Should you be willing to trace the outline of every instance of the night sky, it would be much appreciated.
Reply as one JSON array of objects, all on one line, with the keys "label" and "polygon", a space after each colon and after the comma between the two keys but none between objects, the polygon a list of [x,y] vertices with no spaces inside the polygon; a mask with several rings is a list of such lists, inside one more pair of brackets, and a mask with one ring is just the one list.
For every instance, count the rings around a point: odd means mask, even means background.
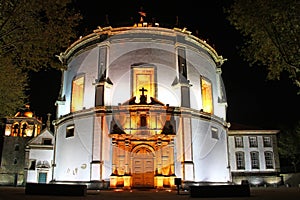
[{"label": "night sky", "polygon": [[[236,123],[245,125],[256,128],[273,129],[279,129],[283,127],[289,127],[300,119],[300,95],[297,95],[297,89],[291,82],[286,74],[283,74],[281,81],[270,81],[266,80],[266,71],[263,67],[253,66],[251,67],[239,56],[237,48],[242,44],[242,37],[226,19],[222,7],[230,5],[230,1],[222,0],[198,1],[182,1],[136,0],[108,1],[76,0],[76,9],[80,9],[83,16],[83,22],[78,30],[79,34],[83,36],[90,33],[99,26],[103,27],[109,25],[114,27],[131,25],[139,19],[138,12],[142,9],[146,12],[148,21],[155,21],[159,23],[161,27],[165,27],[172,28],[176,26],[180,28],[186,27],[194,35],[207,41],[218,53],[228,60],[222,66],[222,75],[227,95],[228,108],[227,113],[227,121],[231,123]],[[52,119],[55,118],[55,108],[54,104],[58,96],[60,84],[60,72],[50,71],[35,73],[32,77],[32,81],[30,95],[30,102],[31,108],[37,116],[42,116],[45,123],[48,113],[52,113]]]}]

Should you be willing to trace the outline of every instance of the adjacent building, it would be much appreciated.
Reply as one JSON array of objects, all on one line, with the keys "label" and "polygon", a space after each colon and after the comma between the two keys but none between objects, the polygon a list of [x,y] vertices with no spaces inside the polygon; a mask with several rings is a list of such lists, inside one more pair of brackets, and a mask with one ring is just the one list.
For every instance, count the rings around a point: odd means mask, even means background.
[{"label": "adjacent building", "polygon": [[33,138],[26,144],[25,153],[25,163],[24,170],[26,177],[26,183],[50,183],[52,179],[52,170],[54,142],[54,135],[48,128],[44,128],[38,136]]},{"label": "adjacent building", "polygon": [[282,180],[280,176],[280,167],[278,151],[277,144],[277,134],[280,132],[277,130],[271,130],[249,129],[239,129],[237,128],[229,130],[228,135],[228,143],[230,159],[230,164],[232,176],[232,181],[237,184],[241,184],[242,181],[245,180],[254,186],[269,185],[276,185],[281,184]]},{"label": "adjacent building", "polygon": [[25,157],[25,149],[27,144],[29,140],[39,135],[42,127],[42,122],[40,118],[36,117],[32,111],[31,112],[28,105],[26,108],[21,110],[15,114],[15,116],[5,118],[5,128],[4,133],[1,134],[2,140],[2,151],[0,159],[0,185],[15,185],[13,186],[21,185],[25,185],[26,179],[26,174],[24,173]]}]

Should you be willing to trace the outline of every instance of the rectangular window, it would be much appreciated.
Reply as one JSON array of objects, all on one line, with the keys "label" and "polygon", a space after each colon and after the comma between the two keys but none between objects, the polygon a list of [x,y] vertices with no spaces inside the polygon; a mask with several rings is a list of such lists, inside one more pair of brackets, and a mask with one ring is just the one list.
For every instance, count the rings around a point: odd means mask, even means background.
[{"label": "rectangular window", "polygon": [[71,112],[77,111],[82,109],[83,108],[83,104],[84,86],[84,76],[80,76],[80,77],[75,78],[72,83],[72,91],[71,108]]},{"label": "rectangular window", "polygon": [[235,147],[238,148],[243,148],[244,144],[243,146],[243,137],[239,136],[236,136],[235,139]]},{"label": "rectangular window", "polygon": [[255,151],[256,152],[250,152],[251,160],[251,165],[252,169],[259,169],[259,153]]},{"label": "rectangular window", "polygon": [[71,137],[75,136],[74,135],[74,125],[69,125],[68,127],[67,125],[66,132],[66,138]]},{"label": "rectangular window", "polygon": [[20,147],[19,144],[15,144],[15,151],[19,151]]},{"label": "rectangular window", "polygon": [[201,85],[202,103],[202,108],[204,112],[211,113],[212,115],[213,111],[213,102],[212,89],[212,85],[210,81],[203,77],[201,77]]},{"label": "rectangular window", "polygon": [[30,160],[29,167],[28,169],[31,170],[35,170],[36,168],[36,160]]},{"label": "rectangular window", "polygon": [[132,67],[132,95],[136,97],[136,103],[138,103],[140,99],[140,96],[143,94],[147,96],[147,103],[151,102],[150,101],[150,97],[152,97],[156,98],[156,94],[155,75],[155,71],[154,67]]},{"label": "rectangular window", "polygon": [[250,136],[249,139],[249,146],[252,147],[258,147],[257,138],[256,136]]},{"label": "rectangular window", "polygon": [[264,153],[265,157],[266,168],[269,169],[273,169],[273,153],[269,151],[268,151]]},{"label": "rectangular window", "polygon": [[186,80],[187,78],[187,74],[186,59],[186,52],[185,48],[181,47],[178,47],[178,64],[179,72],[181,76],[179,77],[180,79],[182,75]]},{"label": "rectangular window", "polygon": [[147,119],[146,115],[140,115],[140,127],[142,128],[146,128],[147,126]]},{"label": "rectangular window", "polygon": [[212,127],[211,130],[212,138],[217,139],[219,139],[218,133],[218,129],[214,127]]},{"label": "rectangular window", "polygon": [[42,144],[47,145],[52,145],[52,140],[48,138],[43,138],[42,140]]},{"label": "rectangular window", "polygon": [[237,169],[245,169],[244,153],[245,152],[236,152],[236,161]]},{"label": "rectangular window", "polygon": [[95,102],[95,106],[104,106],[104,87],[106,86],[102,85],[97,85],[96,88]]},{"label": "rectangular window", "polygon": [[264,136],[263,139],[263,143],[264,147],[272,147],[271,138],[270,136]]}]

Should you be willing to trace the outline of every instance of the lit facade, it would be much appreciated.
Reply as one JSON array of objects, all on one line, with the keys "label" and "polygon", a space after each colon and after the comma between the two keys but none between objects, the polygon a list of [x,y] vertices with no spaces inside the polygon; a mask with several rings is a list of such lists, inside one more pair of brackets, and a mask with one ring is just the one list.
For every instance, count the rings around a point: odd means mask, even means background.
[{"label": "lit facade", "polygon": [[230,162],[232,177],[233,182],[240,185],[242,180],[247,180],[250,184],[255,186],[262,185],[280,185],[282,180],[279,175],[280,171],[279,156],[278,154],[277,139],[278,130],[229,130],[228,135],[228,141],[230,158]]},{"label": "lit facade", "polygon": [[53,182],[60,183],[85,183],[92,187],[101,188],[107,186],[111,188],[120,187],[128,188],[137,187],[149,187],[153,188],[174,187],[174,177],[181,178],[184,183],[226,183],[231,182],[231,176],[228,151],[226,112],[227,105],[224,88],[221,76],[221,66],[224,60],[213,48],[184,29],[171,29],[147,26],[143,27],[135,26],[129,27],[113,28],[109,27],[97,29],[91,34],[81,38],[73,44],[59,56],[64,66],[61,91],[57,103],[57,118],[54,122],[55,128],[55,141],[53,171]]},{"label": "lit facade", "polygon": [[46,127],[37,137],[31,139],[26,145],[25,152],[25,165],[24,169],[26,177],[26,183],[49,183],[52,179],[52,171],[54,140],[54,136],[52,132]]}]

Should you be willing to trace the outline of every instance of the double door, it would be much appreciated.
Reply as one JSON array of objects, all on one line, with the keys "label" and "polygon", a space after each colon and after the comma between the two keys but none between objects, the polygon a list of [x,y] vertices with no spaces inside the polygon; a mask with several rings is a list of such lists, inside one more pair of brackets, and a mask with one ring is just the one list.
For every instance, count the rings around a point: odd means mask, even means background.
[{"label": "double door", "polygon": [[143,148],[138,151],[135,154],[133,158],[133,164],[132,168],[133,170],[132,177],[133,183],[133,187],[154,187],[154,158],[153,154],[149,149]]}]

